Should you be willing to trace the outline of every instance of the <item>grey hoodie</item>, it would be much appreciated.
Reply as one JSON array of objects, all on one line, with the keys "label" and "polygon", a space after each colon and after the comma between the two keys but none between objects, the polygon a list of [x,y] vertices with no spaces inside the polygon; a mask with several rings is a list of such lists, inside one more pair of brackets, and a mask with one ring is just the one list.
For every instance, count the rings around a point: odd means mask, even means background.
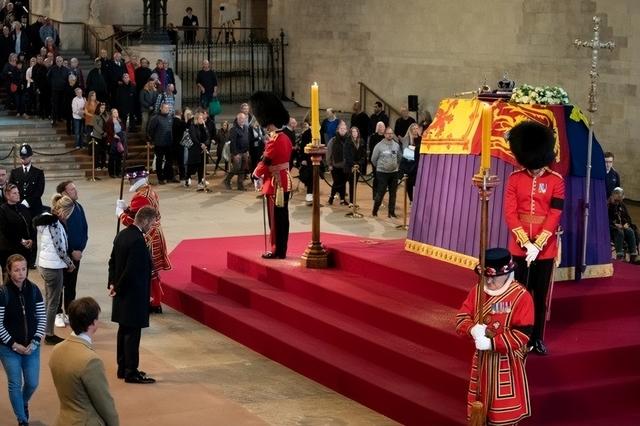
[{"label": "grey hoodie", "polygon": [[389,141],[385,138],[378,143],[374,148],[371,159],[371,163],[375,166],[377,172],[388,173],[398,172],[399,166],[402,156],[402,151],[399,144],[394,140]]}]

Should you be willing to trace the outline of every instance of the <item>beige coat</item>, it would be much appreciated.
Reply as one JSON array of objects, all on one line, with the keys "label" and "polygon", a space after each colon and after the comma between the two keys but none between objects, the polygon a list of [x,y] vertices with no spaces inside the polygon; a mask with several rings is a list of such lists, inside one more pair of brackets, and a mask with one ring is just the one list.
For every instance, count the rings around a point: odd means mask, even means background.
[{"label": "beige coat", "polygon": [[119,426],[119,420],[113,399],[110,393],[103,363],[90,344],[83,339],[75,336],[70,336],[67,340],[55,346],[51,355],[49,365],[60,402],[60,411],[55,426]]}]

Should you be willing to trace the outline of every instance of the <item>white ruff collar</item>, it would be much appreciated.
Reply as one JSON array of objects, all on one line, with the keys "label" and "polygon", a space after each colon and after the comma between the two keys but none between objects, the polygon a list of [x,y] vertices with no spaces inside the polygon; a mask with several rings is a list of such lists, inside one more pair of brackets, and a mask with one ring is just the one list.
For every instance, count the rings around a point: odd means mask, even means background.
[{"label": "white ruff collar", "polygon": [[488,295],[493,297],[503,295],[501,294],[505,293],[514,279],[514,274],[512,271],[509,275],[509,277],[505,283],[501,288],[494,290],[489,289],[485,284],[484,288],[484,292]]},{"label": "white ruff collar", "polygon": [[136,192],[137,190],[148,182],[148,178],[144,178],[138,180],[132,184],[129,190],[131,192]]}]

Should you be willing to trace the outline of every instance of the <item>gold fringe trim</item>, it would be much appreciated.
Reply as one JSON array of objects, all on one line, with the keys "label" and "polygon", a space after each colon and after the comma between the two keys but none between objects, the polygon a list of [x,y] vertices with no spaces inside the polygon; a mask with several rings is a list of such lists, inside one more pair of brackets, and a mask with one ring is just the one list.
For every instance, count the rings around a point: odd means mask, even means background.
[{"label": "gold fringe trim", "polygon": [[[474,269],[479,262],[478,258],[413,240],[407,239],[405,242],[405,250],[411,252],[465,268],[470,269]],[[603,264],[599,265],[587,265],[585,272],[581,275],[583,279],[611,277],[614,273],[613,264]],[[561,268],[556,268],[554,278],[556,282],[563,281],[572,281],[575,277],[575,267],[563,267]]]},{"label": "gold fringe trim", "polygon": [[405,242],[405,250],[418,254],[458,266],[470,269],[474,269],[478,263],[478,258],[453,251],[412,240],[407,239]]},{"label": "gold fringe trim", "polygon": [[[587,265],[585,272],[580,276],[584,279],[597,278],[601,278],[613,276],[614,272],[613,264],[603,264],[599,265]],[[575,278],[575,267],[564,267],[560,268],[556,268],[554,278],[556,282],[563,281],[573,281]]]}]

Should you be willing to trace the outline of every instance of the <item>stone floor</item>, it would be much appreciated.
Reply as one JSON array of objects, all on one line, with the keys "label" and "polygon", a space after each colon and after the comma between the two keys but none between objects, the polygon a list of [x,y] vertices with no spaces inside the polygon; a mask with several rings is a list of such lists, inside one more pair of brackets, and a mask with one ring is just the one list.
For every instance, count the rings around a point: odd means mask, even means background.
[{"label": "stone floor", "polygon": [[[120,181],[109,179],[96,182],[78,181],[80,200],[86,210],[90,227],[90,240],[79,271],[78,295],[95,297],[102,306],[100,329],[96,337],[96,349],[105,362],[112,393],[116,401],[123,425],[174,425],[191,424],[214,425],[390,425],[394,422],[262,356],[169,308],[161,315],[152,315],[150,328],[144,330],[141,345],[141,368],[159,381],[154,385],[133,385],[117,380],[115,376],[115,325],[109,321],[111,308],[110,300],[106,293],[107,263],[116,226],[114,208]],[[172,184],[156,187],[161,198],[162,221],[169,248],[186,238],[256,234],[262,233],[262,203],[253,192],[223,191],[219,175],[209,177],[212,193],[201,193]],[[399,222],[370,217],[370,200],[362,202],[365,219],[345,218],[346,206],[322,207],[322,231],[386,238],[403,238],[405,231],[395,229]],[[44,346],[42,351],[40,385],[30,405],[33,426],[53,425],[59,404],[47,365],[52,347]],[[290,203],[292,232],[310,230],[311,209],[304,204],[304,190],[301,184]],[[6,376],[0,375],[0,425],[15,424],[6,392]],[[49,200],[57,182],[48,182],[44,200]],[[31,271],[31,278],[41,284],[38,271]],[[59,335],[67,336],[69,328],[56,330]],[[362,192],[370,199],[369,189]],[[329,188],[322,183],[323,194]],[[256,247],[257,255],[262,247]]]}]

